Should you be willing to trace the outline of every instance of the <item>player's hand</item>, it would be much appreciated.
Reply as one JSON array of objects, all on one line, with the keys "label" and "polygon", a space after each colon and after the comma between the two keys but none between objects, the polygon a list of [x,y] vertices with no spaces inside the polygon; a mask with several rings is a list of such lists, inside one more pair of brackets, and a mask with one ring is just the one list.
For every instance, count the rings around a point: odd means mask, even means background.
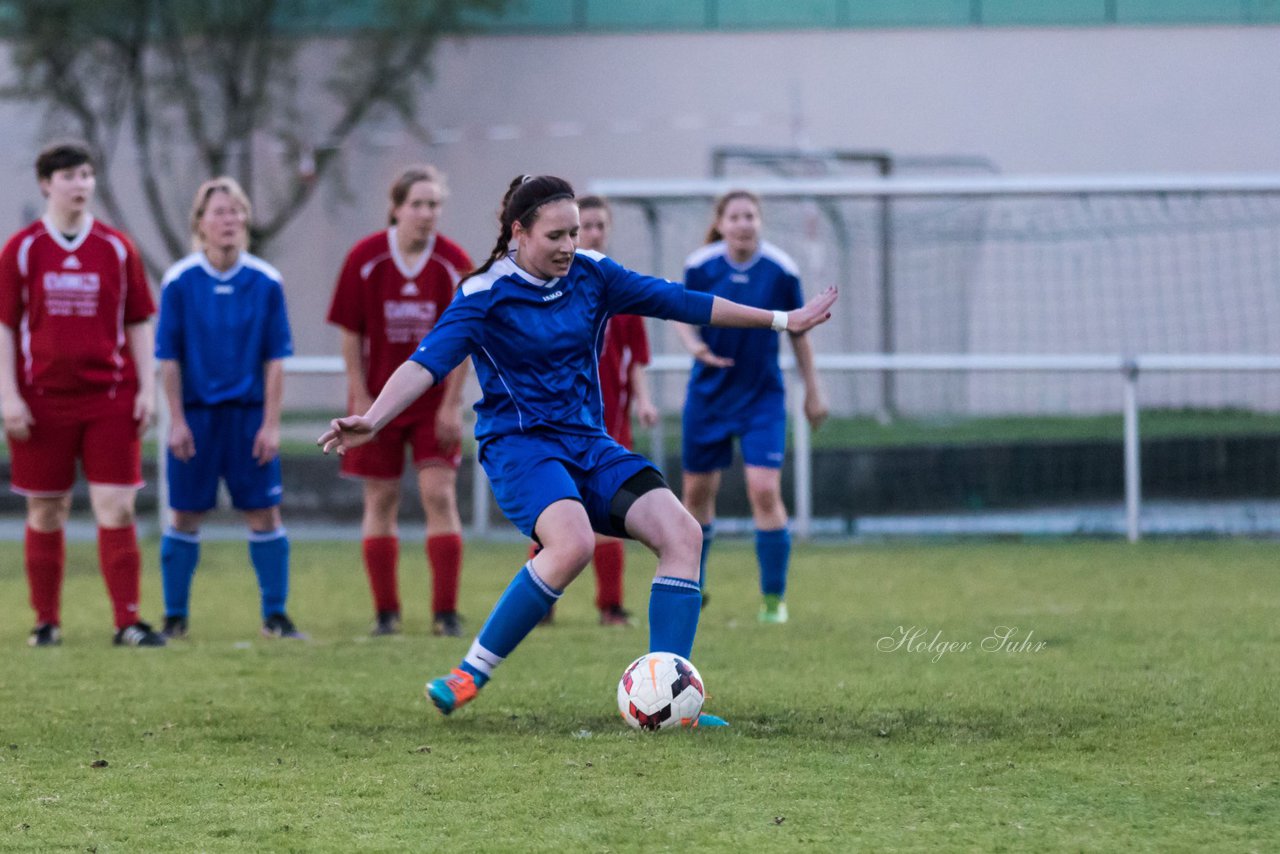
[{"label": "player's hand", "polygon": [[255,436],[252,452],[254,459],[259,466],[265,466],[277,457],[279,452],[280,437],[279,428],[263,425]]},{"label": "player's hand", "polygon": [[652,427],[658,423],[660,415],[656,407],[651,402],[647,401],[636,403],[636,416],[639,423],[645,427]]},{"label": "player's hand", "polygon": [[5,432],[16,441],[26,441],[30,435],[30,428],[34,421],[30,410],[24,399],[19,396],[4,400],[0,407]]},{"label": "player's hand", "polygon": [[708,345],[703,344],[700,348],[693,353],[693,357],[697,361],[714,368],[726,368],[730,367],[734,364],[734,360],[730,358],[720,356],[714,353]]},{"label": "player's hand", "polygon": [[176,459],[183,462],[188,461],[195,456],[196,451],[193,434],[187,423],[185,421],[172,423],[169,430],[168,447]]},{"label": "player's hand", "polygon": [[787,332],[793,334],[803,333],[831,318],[831,308],[838,296],[838,289],[830,286],[799,309],[787,313]]},{"label": "player's hand", "polygon": [[360,414],[332,420],[329,429],[316,440],[326,455],[334,451],[341,457],[348,450],[367,443],[373,439],[376,432],[371,421]]},{"label": "player's hand", "polygon": [[446,454],[454,454],[461,446],[463,428],[460,407],[443,405],[439,408],[436,419],[436,438],[441,450]]},{"label": "player's hand", "polygon": [[143,438],[152,425],[155,407],[155,395],[154,390],[140,390],[136,396],[133,407],[133,418],[137,424],[138,436]]},{"label": "player's hand", "polygon": [[824,394],[819,389],[805,395],[804,404],[804,412],[807,419],[812,428],[817,429],[829,417],[829,406]]}]

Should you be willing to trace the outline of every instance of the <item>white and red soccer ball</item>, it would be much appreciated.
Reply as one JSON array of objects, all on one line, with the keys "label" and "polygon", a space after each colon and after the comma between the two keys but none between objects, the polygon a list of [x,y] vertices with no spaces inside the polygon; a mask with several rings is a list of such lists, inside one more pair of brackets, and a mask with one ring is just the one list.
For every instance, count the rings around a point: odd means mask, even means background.
[{"label": "white and red soccer ball", "polygon": [[617,689],[618,708],[627,724],[636,729],[655,730],[692,726],[698,719],[706,695],[701,676],[691,662],[680,656],[667,652],[652,652],[638,658],[625,669]]}]

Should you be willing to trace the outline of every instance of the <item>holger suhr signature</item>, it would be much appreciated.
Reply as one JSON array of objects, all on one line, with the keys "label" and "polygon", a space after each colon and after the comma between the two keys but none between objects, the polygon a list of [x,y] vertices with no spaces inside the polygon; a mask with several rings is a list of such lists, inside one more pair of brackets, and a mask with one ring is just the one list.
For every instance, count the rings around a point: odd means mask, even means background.
[{"label": "holger suhr signature", "polygon": [[1040,652],[1046,648],[1047,642],[1033,639],[1034,631],[1021,632],[1017,626],[996,626],[990,634],[978,641],[945,639],[941,630],[931,632],[927,627],[913,626],[898,626],[892,633],[877,639],[876,648],[882,652],[903,652],[927,655],[935,663],[950,654],[960,654],[974,651],[1011,654]]}]

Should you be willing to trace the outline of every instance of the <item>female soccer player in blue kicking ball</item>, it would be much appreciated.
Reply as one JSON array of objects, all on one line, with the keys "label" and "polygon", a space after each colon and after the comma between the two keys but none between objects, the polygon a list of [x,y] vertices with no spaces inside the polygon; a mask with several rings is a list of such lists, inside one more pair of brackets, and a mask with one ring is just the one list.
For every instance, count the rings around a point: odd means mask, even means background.
[{"label": "female soccer player in blue kicking ball", "polygon": [[[744,461],[748,495],[752,511],[763,602],[758,618],[765,623],[786,623],[785,593],[791,546],[787,513],[780,491],[786,427],[785,392],[779,364],[779,335],[768,329],[694,329],[682,325],[678,328],[684,343],[696,361],[690,376],[683,416],[683,501],[702,528],[701,582],[705,592],[707,555],[713,538],[715,502],[723,470],[733,462],[733,439],[738,439]],[[752,193],[738,189],[719,198],[706,245],[686,259],[685,287],[766,309],[791,310],[804,304],[797,267],[784,251],[761,239],[760,199]],[[828,406],[816,373],[811,345],[803,330],[792,327],[788,330],[805,391],[804,408],[808,421],[816,428],[828,415]]]},{"label": "female soccer player in blue kicking ball", "polygon": [[336,419],[318,441],[325,451],[342,453],[367,442],[392,418],[471,355],[484,396],[476,407],[479,456],[504,514],[527,536],[535,537],[544,548],[514,576],[458,668],[426,684],[426,696],[446,715],[470,701],[593,557],[594,533],[638,539],[657,554],[658,564],[649,602],[650,649],[690,657],[700,612],[698,573],[701,531],[648,460],[622,447],[605,433],[597,372],[602,331],[611,315],[626,313],[681,320],[687,323],[804,331],[828,319],[837,294],[832,288],[793,312],[759,310],[630,271],[600,253],[575,249],[580,216],[572,187],[559,177],[521,177],[511,183],[500,210],[501,231],[488,261],[463,281],[458,294],[413,356],[392,375],[366,414]]}]

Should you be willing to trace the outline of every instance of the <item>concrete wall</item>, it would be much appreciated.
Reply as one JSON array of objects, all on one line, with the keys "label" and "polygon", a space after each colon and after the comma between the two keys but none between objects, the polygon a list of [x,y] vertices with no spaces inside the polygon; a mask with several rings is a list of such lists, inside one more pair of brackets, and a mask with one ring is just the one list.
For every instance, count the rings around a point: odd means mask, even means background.
[{"label": "concrete wall", "polygon": [[[387,129],[366,132],[344,155],[352,199],[321,193],[268,257],[284,272],[300,354],[337,354],[336,336],[322,321],[334,277],[345,251],[356,237],[384,223],[386,187],[404,163],[430,159],[449,174],[453,190],[443,229],[481,257],[495,236],[494,211],[508,179],[519,172],[553,172],[582,185],[596,178],[705,177],[714,146],[743,145],[886,149],[900,155],[965,154],[986,156],[1006,173],[1280,171],[1280,63],[1280,27],[1181,27],[1140,29],[965,29],[514,37],[496,36],[446,44],[438,54],[436,82],[421,94],[422,120],[440,142],[429,146]],[[38,109],[4,102],[0,109],[6,144],[0,148],[0,225],[9,232],[41,204],[30,172],[32,153],[43,137]],[[293,405],[338,405],[342,393],[336,380],[291,380],[289,399]],[[819,342],[820,349],[839,349],[835,338]],[[319,61],[331,46],[316,45]],[[184,205],[190,187],[176,193]]]}]

